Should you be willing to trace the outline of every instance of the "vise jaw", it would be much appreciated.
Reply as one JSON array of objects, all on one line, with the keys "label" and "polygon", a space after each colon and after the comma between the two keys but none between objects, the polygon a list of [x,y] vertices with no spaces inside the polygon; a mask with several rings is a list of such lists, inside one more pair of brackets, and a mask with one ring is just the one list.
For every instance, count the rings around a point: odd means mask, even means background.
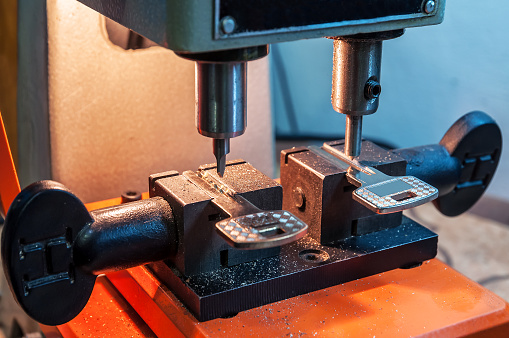
[{"label": "vise jaw", "polygon": [[[281,182],[284,187],[283,194],[283,209],[289,211],[309,225],[309,236],[323,245],[348,238],[352,236],[357,236],[401,225],[402,221],[402,213],[378,214],[371,211],[353,199],[352,194],[357,187],[351,184],[347,177],[347,167],[339,167],[305,147],[288,149],[281,153]],[[373,167],[390,176],[405,176],[407,163],[404,159],[384,149],[369,141],[363,141],[359,162],[368,166]],[[342,152],[344,145],[344,140],[326,143]]]}]

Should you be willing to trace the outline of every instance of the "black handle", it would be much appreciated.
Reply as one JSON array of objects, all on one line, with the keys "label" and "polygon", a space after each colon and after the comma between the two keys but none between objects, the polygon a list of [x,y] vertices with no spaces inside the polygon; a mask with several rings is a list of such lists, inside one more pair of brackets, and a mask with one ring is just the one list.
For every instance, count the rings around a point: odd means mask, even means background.
[{"label": "black handle", "polygon": [[447,216],[456,216],[466,211],[474,205],[480,198],[489,185],[498,165],[502,148],[502,138],[500,129],[496,122],[488,115],[478,110],[464,115],[451,126],[442,139],[439,144],[403,149],[393,150],[393,152],[407,160],[407,174],[417,177],[439,189],[439,197],[433,203],[441,213]]},{"label": "black handle", "polygon": [[170,257],[177,250],[176,232],[170,207],[163,198],[158,197],[94,211],[89,213],[81,201],[60,183],[49,181],[41,181],[28,186],[16,197],[7,214],[2,237],[2,258],[5,274],[16,300],[28,315],[37,321],[47,325],[58,325],[69,321],[79,314],[86,304],[92,292],[96,277],[100,273],[127,268]]},{"label": "black handle", "polygon": [[146,200],[141,200],[107,208],[95,210],[90,212],[94,222],[87,225],[80,233],[74,244],[74,263],[82,270],[95,275],[124,269],[157,261],[168,258],[177,251],[176,229],[173,223],[173,215],[167,202],[161,197],[154,197]]}]

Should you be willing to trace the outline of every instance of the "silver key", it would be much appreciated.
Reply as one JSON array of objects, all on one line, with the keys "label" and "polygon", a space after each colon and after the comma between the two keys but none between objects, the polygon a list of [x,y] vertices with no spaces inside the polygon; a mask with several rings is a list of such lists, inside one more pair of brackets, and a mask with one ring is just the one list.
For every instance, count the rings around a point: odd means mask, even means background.
[{"label": "silver key", "polygon": [[231,216],[231,217],[216,223],[216,229],[221,237],[226,240],[229,245],[238,249],[260,249],[280,246],[286,244],[293,242],[303,237],[307,234],[308,226],[291,213],[283,210],[271,211],[265,211],[258,208],[237,193],[230,187],[215,173],[204,171],[198,174],[191,171],[187,171],[182,174],[191,182],[203,190],[212,198],[214,203]]},{"label": "silver key", "polygon": [[216,227],[224,238],[236,248],[251,249],[259,249],[272,247],[290,243],[304,236],[307,231],[307,225],[300,220],[288,211],[264,211],[259,213],[230,218],[216,223]]},{"label": "silver key", "polygon": [[397,212],[415,207],[426,203],[433,200],[438,197],[438,189],[413,176],[389,176],[372,167],[365,166],[356,160],[352,160],[343,153],[334,148],[328,144],[324,144],[322,148],[315,147],[311,147],[313,152],[325,158],[331,162],[343,168],[348,166],[347,175],[349,182],[359,187],[352,194],[353,199],[360,203],[369,209],[379,214],[385,214]]}]

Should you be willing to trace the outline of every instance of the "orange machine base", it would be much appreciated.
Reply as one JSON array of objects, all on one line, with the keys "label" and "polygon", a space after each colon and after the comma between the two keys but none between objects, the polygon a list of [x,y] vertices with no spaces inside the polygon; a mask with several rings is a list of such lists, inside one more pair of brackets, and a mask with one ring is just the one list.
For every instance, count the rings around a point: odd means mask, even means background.
[{"label": "orange machine base", "polygon": [[167,289],[161,285],[146,267],[139,267],[111,274],[104,278],[99,278],[89,303],[79,316],[69,323],[58,327],[58,331],[65,337],[106,337],[129,337],[148,336],[171,337],[210,337],[281,336],[290,337],[305,336],[336,337],[340,336],[379,337],[434,335],[450,337],[472,335],[509,337],[509,305],[501,298],[437,260],[425,261],[422,266],[408,270],[395,270],[242,312],[232,318],[218,319],[199,323]]},{"label": "orange machine base", "polygon": [[[76,319],[55,328],[42,327],[47,337],[63,336],[70,337],[235,337],[257,336],[274,337],[280,336],[289,337],[307,336],[332,337],[348,336],[357,337],[441,336],[451,337],[464,336],[509,337],[509,304],[495,294],[467,278],[438,260],[425,261],[420,267],[406,270],[398,269],[242,312],[233,317],[202,322],[197,321],[180,302],[150,271],[150,267],[137,267],[98,278],[89,303]],[[121,203],[119,198],[87,205],[89,210]]]}]

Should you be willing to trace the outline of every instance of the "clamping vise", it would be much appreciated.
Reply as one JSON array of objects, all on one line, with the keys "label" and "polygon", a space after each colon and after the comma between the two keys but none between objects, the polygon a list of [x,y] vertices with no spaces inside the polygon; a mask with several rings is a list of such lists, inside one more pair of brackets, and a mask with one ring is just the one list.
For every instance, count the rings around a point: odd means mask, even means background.
[{"label": "clamping vise", "polygon": [[213,165],[202,166],[197,172],[187,171],[182,174],[174,171],[151,175],[149,179],[150,198],[89,212],[80,200],[61,184],[51,181],[41,181],[28,186],[18,195],[8,211],[2,236],[2,260],[8,281],[17,301],[28,314],[39,322],[50,325],[62,324],[76,317],[89,300],[97,275],[149,263],[150,269],[183,303],[201,321],[232,315],[244,310],[396,268],[413,267],[437,254],[437,235],[403,215],[400,211],[432,200],[443,214],[456,215],[466,210],[477,201],[489,183],[498,164],[501,148],[501,134],[497,124],[484,113],[474,112],[464,116],[453,125],[439,144],[408,149],[388,150],[364,140],[360,157],[354,162],[343,154],[344,141],[326,143],[322,147],[296,148],[284,151],[281,156],[281,185],[266,176],[244,161],[228,161],[224,178],[218,175]]}]

